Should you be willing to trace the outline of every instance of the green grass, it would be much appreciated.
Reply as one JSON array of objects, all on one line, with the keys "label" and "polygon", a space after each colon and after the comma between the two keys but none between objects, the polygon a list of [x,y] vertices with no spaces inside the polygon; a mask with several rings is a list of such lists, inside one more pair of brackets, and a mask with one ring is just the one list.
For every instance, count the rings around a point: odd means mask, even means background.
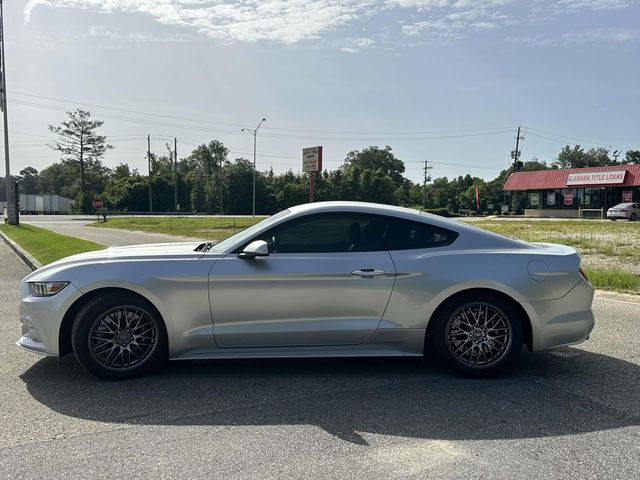
[{"label": "green grass", "polygon": [[44,265],[65,257],[79,253],[103,249],[105,246],[97,243],[55,233],[48,230],[24,224],[16,226],[0,224],[0,230]]},{"label": "green grass", "polygon": [[586,268],[585,271],[590,281],[596,288],[626,293],[640,294],[640,276],[625,271],[621,269],[594,269]]},{"label": "green grass", "polygon": [[476,225],[498,233],[532,242],[542,242],[559,243],[575,247],[581,255],[583,267],[588,274],[590,280],[596,288],[636,294],[640,294],[640,226],[640,222],[617,222],[594,220],[589,221],[567,220],[558,221],[548,220],[513,220],[501,219],[478,221]]},{"label": "green grass", "polygon": [[149,232],[200,238],[211,240],[221,240],[264,219],[266,217],[224,217],[220,218],[202,217],[126,217],[122,218],[109,218],[107,222],[96,222],[90,226]]}]

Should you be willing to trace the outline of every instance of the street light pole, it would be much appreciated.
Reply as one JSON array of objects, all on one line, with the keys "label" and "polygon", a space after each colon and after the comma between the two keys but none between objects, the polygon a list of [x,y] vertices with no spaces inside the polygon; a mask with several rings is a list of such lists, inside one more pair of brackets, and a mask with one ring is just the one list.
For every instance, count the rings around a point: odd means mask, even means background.
[{"label": "street light pole", "polygon": [[262,118],[262,119],[259,123],[255,129],[242,128],[241,132],[247,132],[253,135],[253,173],[252,188],[253,192],[252,209],[252,216],[255,217],[256,209],[256,144],[257,134],[260,127],[263,122],[266,121],[266,118]]},{"label": "street light pole", "polygon": [[0,93],[1,97],[0,104],[3,114],[4,141],[4,145],[6,176],[5,181],[8,223],[16,226],[19,222],[19,213],[17,207],[17,199],[11,197],[17,196],[17,190],[13,191],[11,183],[9,149],[7,106],[6,72],[5,61],[5,52],[4,48],[5,42],[3,4],[2,0],[0,0],[0,54],[1,58],[0,69]]}]

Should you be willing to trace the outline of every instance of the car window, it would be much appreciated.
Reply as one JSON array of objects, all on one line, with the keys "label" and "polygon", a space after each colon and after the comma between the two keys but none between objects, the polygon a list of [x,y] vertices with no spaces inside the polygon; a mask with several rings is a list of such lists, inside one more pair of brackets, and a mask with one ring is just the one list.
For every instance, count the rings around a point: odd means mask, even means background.
[{"label": "car window", "polygon": [[390,220],[383,217],[353,214],[323,214],[292,221],[274,228],[255,239],[265,240],[269,246],[269,251],[273,253],[311,253],[384,251],[386,247],[386,240],[389,229]]},{"label": "car window", "polygon": [[388,239],[387,250],[399,250],[418,249],[438,247],[449,245],[457,238],[458,233],[446,229],[423,223],[409,221],[396,219],[393,222]]}]

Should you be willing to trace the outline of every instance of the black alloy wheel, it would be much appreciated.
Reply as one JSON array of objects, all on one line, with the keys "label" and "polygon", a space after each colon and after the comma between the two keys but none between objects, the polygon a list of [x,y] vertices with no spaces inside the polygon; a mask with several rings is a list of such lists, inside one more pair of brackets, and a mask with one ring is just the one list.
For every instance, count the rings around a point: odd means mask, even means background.
[{"label": "black alloy wheel", "polygon": [[150,370],[167,357],[167,338],[164,326],[157,312],[149,303],[134,295],[128,294],[111,293],[101,297],[95,298],[82,307],[77,316],[72,331],[72,344],[75,356],[82,367],[90,373],[107,380],[119,380],[142,375]]},{"label": "black alloy wheel", "polygon": [[470,293],[460,295],[447,302],[432,320],[433,324],[429,330],[429,336],[425,348],[432,348],[438,359],[448,367],[468,377],[475,378],[484,378],[496,376],[513,363],[521,351],[523,343],[523,334],[522,319],[512,304],[495,294]]}]

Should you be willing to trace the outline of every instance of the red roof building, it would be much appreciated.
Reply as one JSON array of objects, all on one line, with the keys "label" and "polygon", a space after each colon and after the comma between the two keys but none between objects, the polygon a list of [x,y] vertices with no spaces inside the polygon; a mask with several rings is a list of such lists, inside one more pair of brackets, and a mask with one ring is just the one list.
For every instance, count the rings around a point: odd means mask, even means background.
[{"label": "red roof building", "polygon": [[504,186],[503,190],[512,192],[516,199],[517,211],[525,210],[525,215],[536,216],[545,216],[576,217],[581,216],[581,211],[592,211],[604,218],[608,208],[620,203],[640,202],[640,164],[633,165],[619,165],[603,167],[591,167],[575,169],[564,169],[518,172],[511,174]]},{"label": "red roof building", "polygon": [[[518,172],[511,174],[504,186],[504,191],[519,191],[539,189],[555,189],[570,188],[580,185],[576,183],[567,186],[567,180],[570,175],[576,176],[586,174],[591,174],[592,179],[586,178],[581,180],[588,182],[581,185],[584,186],[597,186],[601,187],[615,185],[612,183],[603,183],[602,177],[594,177],[594,174],[605,174],[618,171],[626,171],[623,181],[615,184],[617,186],[640,186],[640,164],[625,165],[602,167],[591,167],[574,169],[547,170],[524,172]],[[595,181],[596,183],[589,183],[589,180]],[[581,181],[579,176],[576,181]]]}]

